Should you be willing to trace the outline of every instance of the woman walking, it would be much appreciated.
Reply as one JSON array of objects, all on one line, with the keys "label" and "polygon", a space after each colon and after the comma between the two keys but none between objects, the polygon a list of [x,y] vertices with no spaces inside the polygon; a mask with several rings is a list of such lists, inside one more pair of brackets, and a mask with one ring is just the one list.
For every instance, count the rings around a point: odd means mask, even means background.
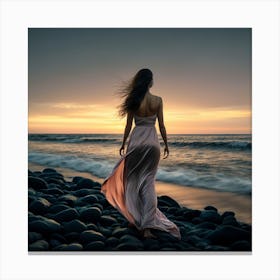
[{"label": "woman walking", "polygon": [[[119,152],[121,157],[113,169],[111,173],[104,181],[102,185],[101,190],[110,204],[123,214],[124,217],[142,233],[144,237],[157,238],[151,233],[150,229],[156,229],[168,232],[179,239],[181,239],[180,229],[162,213],[157,207],[157,196],[155,190],[155,178],[159,163],[160,157],[160,146],[155,126],[156,118],[158,119],[159,129],[165,144],[164,153],[164,159],[168,158],[169,152],[166,133],[163,116],[163,105],[162,98],[154,95],[149,90],[153,84],[153,74],[151,70],[145,68],[138,71],[130,83],[124,90],[124,100],[120,107],[119,112],[121,116],[127,115],[127,121],[124,133],[122,145]],[[133,118],[135,122],[135,126],[132,131],[127,146],[126,154],[124,149],[127,138],[131,130]]]}]

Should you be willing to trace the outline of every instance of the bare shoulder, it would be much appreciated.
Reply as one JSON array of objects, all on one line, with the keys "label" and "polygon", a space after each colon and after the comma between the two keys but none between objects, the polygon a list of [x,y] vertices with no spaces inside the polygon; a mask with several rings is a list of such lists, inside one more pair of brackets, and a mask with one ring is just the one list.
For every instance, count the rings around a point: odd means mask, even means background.
[{"label": "bare shoulder", "polygon": [[152,95],[153,98],[156,103],[159,104],[162,102],[162,97],[156,95]]}]

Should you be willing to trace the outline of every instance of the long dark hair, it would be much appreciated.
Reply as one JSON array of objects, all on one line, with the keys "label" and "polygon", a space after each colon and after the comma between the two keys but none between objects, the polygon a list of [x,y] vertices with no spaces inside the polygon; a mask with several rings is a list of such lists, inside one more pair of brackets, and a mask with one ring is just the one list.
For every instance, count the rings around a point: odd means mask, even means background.
[{"label": "long dark hair", "polygon": [[119,90],[118,94],[120,94],[122,98],[124,98],[123,102],[118,106],[119,110],[118,112],[120,117],[124,117],[128,112],[135,112],[139,107],[145,95],[148,90],[148,87],[150,83],[153,79],[153,74],[151,70],[146,68],[142,68],[144,69],[139,70],[134,77],[129,80],[128,83],[124,83],[125,85]]}]

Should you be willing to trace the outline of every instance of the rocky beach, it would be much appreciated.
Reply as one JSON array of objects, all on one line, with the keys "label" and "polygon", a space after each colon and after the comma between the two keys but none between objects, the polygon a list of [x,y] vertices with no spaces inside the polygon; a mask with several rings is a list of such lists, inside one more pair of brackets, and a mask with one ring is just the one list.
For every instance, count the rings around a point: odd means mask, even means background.
[{"label": "rocky beach", "polygon": [[183,206],[172,197],[167,195],[158,195],[158,208],[172,221],[180,228],[182,239],[179,240],[168,233],[154,229],[150,230],[158,238],[145,238],[113,207],[109,203],[100,191],[101,183],[90,178],[81,176],[66,177],[60,172],[53,168],[33,169],[28,168],[28,251],[35,251],[252,251],[252,239],[251,224],[237,220],[235,211],[222,211],[215,205],[207,205],[199,210]]}]

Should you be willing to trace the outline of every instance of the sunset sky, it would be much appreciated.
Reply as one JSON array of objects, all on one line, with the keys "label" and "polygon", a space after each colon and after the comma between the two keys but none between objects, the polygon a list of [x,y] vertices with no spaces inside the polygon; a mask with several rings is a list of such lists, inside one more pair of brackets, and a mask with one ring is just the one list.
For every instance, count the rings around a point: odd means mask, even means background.
[{"label": "sunset sky", "polygon": [[29,28],[28,38],[28,111],[29,133],[123,133],[126,119],[117,117],[117,106],[121,101],[116,93],[122,82],[132,78],[140,68],[150,68],[154,75],[154,84],[150,92],[163,98],[164,118],[167,133],[251,133],[251,29],[247,28]]}]

